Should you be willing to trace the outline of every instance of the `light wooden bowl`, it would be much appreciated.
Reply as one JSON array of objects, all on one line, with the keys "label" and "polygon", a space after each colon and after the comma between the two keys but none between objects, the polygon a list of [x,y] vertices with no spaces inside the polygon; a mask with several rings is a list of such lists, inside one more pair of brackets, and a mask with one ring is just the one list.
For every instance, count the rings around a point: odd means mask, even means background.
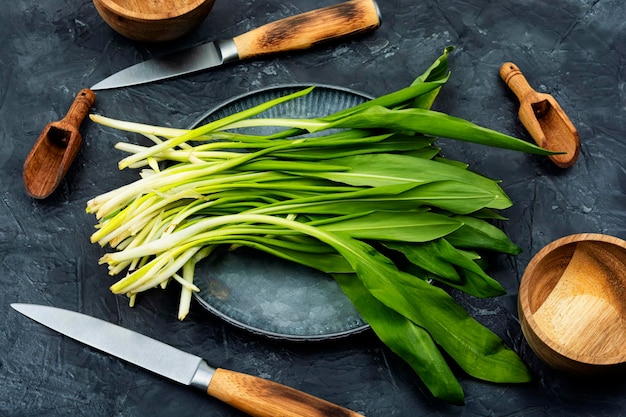
[{"label": "light wooden bowl", "polygon": [[184,35],[196,27],[207,17],[213,6],[215,0],[93,0],[96,9],[106,23],[116,31],[124,36],[137,41],[154,42],[169,41]]},{"label": "light wooden bowl", "polygon": [[576,234],[559,239],[546,246],[535,255],[525,270],[520,287],[518,301],[519,315],[523,333],[530,346],[541,359],[554,368],[575,373],[594,374],[626,370],[626,241],[610,236],[599,234]]}]

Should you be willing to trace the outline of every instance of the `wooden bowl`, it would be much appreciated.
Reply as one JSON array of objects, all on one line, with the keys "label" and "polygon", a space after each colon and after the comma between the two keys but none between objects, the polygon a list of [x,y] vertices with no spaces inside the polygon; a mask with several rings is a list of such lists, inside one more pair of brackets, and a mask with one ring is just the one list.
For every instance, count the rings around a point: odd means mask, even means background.
[{"label": "wooden bowl", "polygon": [[518,307],[522,330],[527,341],[536,354],[545,362],[554,368],[575,373],[592,374],[626,370],[626,241],[610,236],[599,234],[576,234],[559,239],[546,246],[535,255],[525,270],[519,290]]},{"label": "wooden bowl", "polygon": [[154,42],[169,41],[184,35],[196,27],[207,17],[213,6],[215,0],[93,0],[96,9],[106,23],[116,31],[124,36],[137,41]]}]

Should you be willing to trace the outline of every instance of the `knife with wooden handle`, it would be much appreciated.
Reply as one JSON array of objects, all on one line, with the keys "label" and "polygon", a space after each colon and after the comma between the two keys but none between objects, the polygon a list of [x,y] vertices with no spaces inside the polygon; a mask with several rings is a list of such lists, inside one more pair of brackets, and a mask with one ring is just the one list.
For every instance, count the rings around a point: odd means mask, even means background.
[{"label": "knife with wooden handle", "polygon": [[362,415],[338,405],[281,384],[265,379],[220,368],[213,368],[203,359],[141,334],[94,317],[71,311],[49,306],[30,304],[10,304],[13,308],[31,319],[75,340],[182,384],[201,389],[209,395],[222,401],[254,417],[325,417],[329,416],[346,417],[363,417]]},{"label": "knife with wooden handle", "polygon": [[91,87],[93,91],[142,84],[179,76],[221,66],[228,63],[265,55],[310,48],[320,43],[374,30],[380,26],[381,21],[379,8],[374,0],[353,0],[293,16],[267,24],[233,38],[206,43],[161,57],[145,61],[122,70],[108,77]]}]

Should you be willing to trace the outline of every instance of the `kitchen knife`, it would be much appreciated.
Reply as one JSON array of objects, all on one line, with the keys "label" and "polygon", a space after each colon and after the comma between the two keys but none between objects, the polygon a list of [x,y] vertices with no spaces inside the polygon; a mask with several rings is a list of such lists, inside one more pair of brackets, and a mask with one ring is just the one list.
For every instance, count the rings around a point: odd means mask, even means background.
[{"label": "kitchen knife", "polygon": [[320,417],[325,416],[364,417],[360,414],[300,391],[268,380],[219,368],[212,368],[200,357],[184,352],[166,344],[130,330],[96,318],[79,313],[54,307],[30,304],[19,304],[13,303],[12,307],[24,315],[58,332],[83,343],[180,383],[204,390],[207,394],[253,416],[260,417]]},{"label": "kitchen knife", "polygon": [[236,61],[269,54],[310,48],[321,42],[376,29],[380,26],[380,12],[374,0],[352,0],[335,5],[307,12],[270,23],[230,39],[210,42],[131,66],[112,75],[91,87],[92,90],[101,90],[147,83],[192,73]]}]

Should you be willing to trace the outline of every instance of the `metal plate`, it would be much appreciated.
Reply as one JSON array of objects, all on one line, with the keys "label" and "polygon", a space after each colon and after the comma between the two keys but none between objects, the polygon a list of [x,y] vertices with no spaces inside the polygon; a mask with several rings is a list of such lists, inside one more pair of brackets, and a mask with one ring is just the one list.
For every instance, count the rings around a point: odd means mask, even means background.
[{"label": "metal plate", "polygon": [[[250,248],[242,247],[234,251],[220,251],[197,265],[194,282],[201,290],[195,297],[205,308],[231,324],[255,333],[274,338],[298,341],[309,341],[339,338],[363,331],[369,327],[364,321],[333,279],[326,274]],[[320,85],[307,95],[272,108],[256,117],[312,118],[324,116],[366,101],[371,97],[346,89]],[[193,126],[198,126],[265,102],[300,90],[310,85],[290,85],[265,89],[238,97],[206,113]],[[248,128],[246,132],[256,134],[269,134],[275,131],[271,128]]]}]

